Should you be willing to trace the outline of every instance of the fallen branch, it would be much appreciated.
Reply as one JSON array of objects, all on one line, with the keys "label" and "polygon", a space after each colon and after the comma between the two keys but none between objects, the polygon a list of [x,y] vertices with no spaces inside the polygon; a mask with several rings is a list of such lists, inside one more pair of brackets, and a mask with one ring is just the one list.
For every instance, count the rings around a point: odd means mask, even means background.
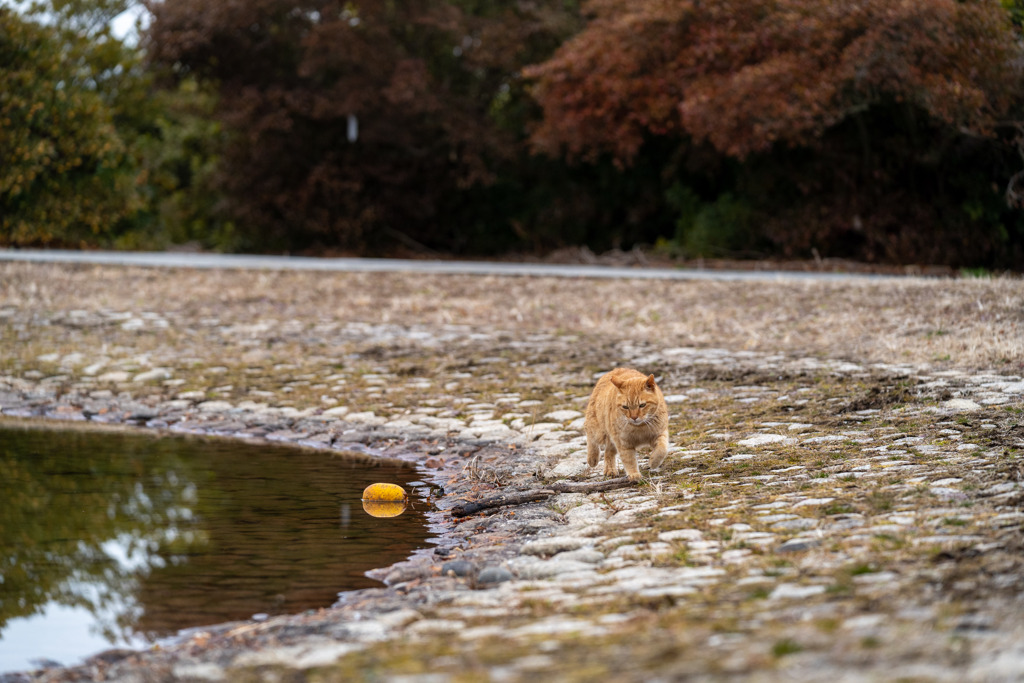
[{"label": "fallen branch", "polygon": [[581,482],[557,482],[543,489],[538,489],[500,494],[477,501],[467,502],[453,507],[450,511],[454,517],[465,517],[489,509],[512,505],[517,505],[542,500],[559,493],[585,493],[600,492],[629,486],[635,483],[626,476],[614,479],[591,483]]},{"label": "fallen branch", "polygon": [[606,491],[629,486],[638,482],[631,480],[626,476],[597,482],[557,482],[548,487],[556,492],[565,493],[586,493]]}]

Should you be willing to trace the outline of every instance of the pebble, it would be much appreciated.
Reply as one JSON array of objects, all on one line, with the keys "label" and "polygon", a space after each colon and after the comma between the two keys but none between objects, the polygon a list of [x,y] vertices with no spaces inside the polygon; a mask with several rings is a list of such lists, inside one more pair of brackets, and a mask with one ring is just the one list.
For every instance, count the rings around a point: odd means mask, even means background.
[{"label": "pebble", "polygon": [[560,410],[545,414],[545,418],[559,423],[566,422],[582,417],[583,417],[583,413],[573,410]]},{"label": "pebble", "polygon": [[579,549],[586,544],[586,539],[569,536],[555,536],[553,537],[543,538],[530,541],[523,545],[520,552],[525,555],[530,555],[551,556],[568,551]]},{"label": "pebble", "polygon": [[503,567],[497,566],[486,566],[480,570],[476,577],[476,582],[478,586],[489,586],[499,584],[510,580],[514,577],[511,572]]},{"label": "pebble", "polygon": [[961,399],[951,399],[944,402],[943,407],[952,412],[974,412],[982,409],[982,406],[974,401],[967,399]]},{"label": "pebble", "polygon": [[443,564],[440,571],[442,576],[446,576],[467,577],[472,575],[476,568],[473,563],[465,560],[454,560]]},{"label": "pebble", "polygon": [[826,592],[826,586],[820,585],[801,585],[784,583],[775,587],[768,597],[771,600],[793,599],[800,600],[822,594]]},{"label": "pebble", "polygon": [[788,442],[793,440],[782,435],[772,434],[758,434],[736,442],[741,446],[748,447],[753,447]]},{"label": "pebble", "polygon": [[817,547],[821,545],[821,541],[817,539],[804,539],[799,538],[789,540],[783,543],[776,548],[776,552],[780,553],[799,552],[803,552]]}]

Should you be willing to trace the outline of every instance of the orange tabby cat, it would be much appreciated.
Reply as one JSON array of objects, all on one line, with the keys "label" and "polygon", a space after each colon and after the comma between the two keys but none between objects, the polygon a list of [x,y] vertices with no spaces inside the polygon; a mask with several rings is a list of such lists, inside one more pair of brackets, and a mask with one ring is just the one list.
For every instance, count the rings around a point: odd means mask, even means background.
[{"label": "orange tabby cat", "polygon": [[653,375],[647,376],[633,369],[616,368],[599,379],[592,393],[586,411],[585,424],[588,464],[591,468],[597,465],[603,447],[605,463],[604,474],[608,478],[617,474],[616,453],[620,454],[628,477],[634,481],[640,479],[635,450],[640,446],[651,446],[650,467],[657,470],[667,456],[668,438],[668,413],[666,403]]}]

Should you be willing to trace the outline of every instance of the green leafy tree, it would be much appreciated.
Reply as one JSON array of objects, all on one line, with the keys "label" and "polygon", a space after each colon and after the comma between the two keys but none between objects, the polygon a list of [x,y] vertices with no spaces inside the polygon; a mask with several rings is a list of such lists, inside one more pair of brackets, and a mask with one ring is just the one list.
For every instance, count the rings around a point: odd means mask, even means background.
[{"label": "green leafy tree", "polygon": [[100,79],[109,69],[96,70],[94,59],[107,58],[103,49],[98,56],[86,49],[78,39],[69,42],[63,29],[25,19],[6,7],[0,10],[0,160],[0,240],[8,244],[88,243],[109,234],[116,223],[133,215],[141,205],[130,156],[115,124],[113,112],[101,91]]},{"label": "green leafy tree", "polygon": [[50,0],[27,5],[20,16],[9,9],[1,10],[0,50],[7,58],[0,61],[1,104],[4,124],[0,133],[0,153],[7,162],[0,170],[0,203],[3,219],[0,241],[11,244],[57,244],[67,246],[113,246],[123,248],[160,248],[176,242],[197,242],[206,247],[228,249],[235,246],[233,226],[215,210],[219,199],[210,181],[217,162],[222,138],[219,126],[212,116],[215,97],[191,78],[163,88],[160,74],[149,68],[136,41],[112,35],[112,19],[138,4],[135,0]]}]

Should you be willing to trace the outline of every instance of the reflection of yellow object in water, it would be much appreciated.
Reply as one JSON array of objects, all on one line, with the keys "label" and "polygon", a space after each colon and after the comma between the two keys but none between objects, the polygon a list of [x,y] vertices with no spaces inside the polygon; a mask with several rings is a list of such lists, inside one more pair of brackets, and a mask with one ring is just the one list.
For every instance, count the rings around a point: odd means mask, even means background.
[{"label": "reflection of yellow object in water", "polygon": [[408,499],[408,495],[402,487],[394,484],[384,483],[375,483],[365,488],[362,497],[363,501],[399,501],[403,502]]},{"label": "reflection of yellow object in water", "polygon": [[395,517],[401,515],[406,509],[406,501],[393,501],[367,500],[363,499],[362,503],[364,511],[373,517],[382,518]]}]

